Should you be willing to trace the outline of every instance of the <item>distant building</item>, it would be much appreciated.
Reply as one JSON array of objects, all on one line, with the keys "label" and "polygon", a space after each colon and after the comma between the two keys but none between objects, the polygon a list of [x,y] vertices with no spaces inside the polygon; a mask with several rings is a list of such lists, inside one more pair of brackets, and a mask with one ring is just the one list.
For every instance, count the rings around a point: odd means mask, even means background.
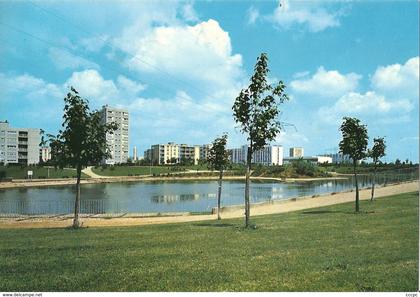
[{"label": "distant building", "polygon": [[151,148],[144,151],[144,159],[149,161],[154,164],[160,165],[171,164],[177,164],[183,161],[191,160],[193,164],[197,165],[199,160],[207,158],[210,145],[199,145],[177,144],[173,142],[170,142],[166,144],[156,144],[151,146]]},{"label": "distant building", "polygon": [[40,133],[40,129],[32,128],[12,128],[7,121],[0,121],[0,162],[6,164],[17,163],[26,165],[39,164],[40,146],[41,138]]},{"label": "distant building", "polygon": [[332,159],[331,157],[323,156],[305,156],[301,157],[285,157],[284,160],[284,164],[288,164],[292,162],[301,160],[312,163],[313,164],[319,164],[332,163]]},{"label": "distant building", "polygon": [[331,154],[325,154],[322,156],[329,157],[332,159],[332,163],[335,164],[343,164],[352,163],[352,160],[349,155],[345,155],[341,153],[335,153]]},{"label": "distant building", "polygon": [[201,145],[199,149],[200,149],[200,154],[199,159],[203,160],[207,160],[208,157],[211,149],[212,148],[212,144],[203,144],[205,145]]},{"label": "distant building", "polygon": [[303,157],[304,155],[304,149],[301,147],[291,147],[289,150],[289,157]]},{"label": "distant building", "polygon": [[[283,147],[279,145],[266,145],[261,149],[257,151],[253,152],[252,159],[252,163],[258,164],[269,165],[283,165]],[[239,148],[229,149],[229,157],[232,163],[240,164],[241,163],[245,164],[247,160],[248,150],[248,145],[244,145]]]},{"label": "distant building", "polygon": [[102,122],[107,124],[114,122],[118,124],[118,129],[112,133],[107,133],[106,138],[107,144],[110,151],[111,156],[109,159],[103,160],[103,163],[111,165],[123,163],[126,163],[129,157],[129,115],[128,110],[124,109],[119,109],[110,107],[107,105],[103,106],[101,111],[102,117]]},{"label": "distant building", "polygon": [[50,160],[51,160],[51,148],[48,146],[44,146],[40,148],[40,162],[46,162]]},{"label": "distant building", "polygon": [[133,148],[133,161],[137,161],[138,160],[137,153],[137,149],[135,145]]}]

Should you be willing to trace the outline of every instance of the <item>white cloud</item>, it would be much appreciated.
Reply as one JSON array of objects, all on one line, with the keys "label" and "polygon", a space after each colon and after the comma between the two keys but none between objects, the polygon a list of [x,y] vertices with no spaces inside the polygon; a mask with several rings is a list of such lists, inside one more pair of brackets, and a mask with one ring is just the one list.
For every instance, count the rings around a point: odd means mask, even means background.
[{"label": "white cloud", "polygon": [[[242,66],[242,57],[238,54],[232,54],[232,49],[229,34],[220,27],[218,22],[211,19],[193,26],[184,25],[174,26],[160,26],[155,28],[147,35],[139,38],[132,36],[131,42],[133,45],[129,53],[135,56],[128,59],[126,65],[131,69],[144,73],[148,73],[157,74],[167,78],[168,74],[173,77],[175,77],[179,80],[188,80],[193,84],[198,84],[198,88],[211,90],[229,87],[236,84],[238,80],[242,78],[243,73]],[[182,87],[186,87],[184,82]]]},{"label": "white cloud", "polygon": [[[294,80],[290,83],[292,90],[297,93],[305,94],[316,95],[324,97],[338,97],[343,95],[348,92],[352,91],[356,89],[361,76],[355,73],[342,74],[335,70],[326,71],[321,65],[313,76],[309,78],[305,78]],[[297,77],[301,77],[302,74],[298,72]],[[307,77],[307,73],[303,73],[303,77]]]},{"label": "white cloud", "polygon": [[255,24],[260,15],[259,10],[257,9],[253,6],[251,6],[247,11],[247,20],[248,24]]},{"label": "white cloud", "polygon": [[84,58],[75,55],[66,50],[58,48],[53,47],[49,49],[49,56],[52,61],[57,68],[61,70],[66,69],[92,68],[99,69],[99,65]]},{"label": "white cloud", "polygon": [[378,67],[371,79],[372,85],[373,88],[382,93],[397,96],[418,97],[419,77],[419,56],[410,59],[404,64],[396,64]]},{"label": "white cloud", "polygon": [[300,2],[296,1],[280,0],[278,6],[271,15],[265,18],[283,29],[290,29],[291,27],[296,25],[305,26],[312,32],[319,32],[331,27],[336,27],[340,25],[339,17],[341,16],[342,12],[330,12],[319,3],[313,2]]},{"label": "white cloud", "polygon": [[92,102],[105,103],[112,100],[115,101],[121,100],[118,97],[118,92],[117,88],[112,80],[105,80],[96,70],[91,69],[79,72],[74,72],[64,85],[68,87],[72,86],[79,92],[81,96],[87,99]]},{"label": "white cloud", "polygon": [[319,109],[318,114],[320,119],[325,122],[336,123],[344,116],[355,115],[370,115],[397,114],[402,114],[412,110],[413,106],[409,100],[387,100],[384,96],[371,91],[369,91],[364,94],[353,92],[351,92],[343,96],[331,107],[323,107]]}]

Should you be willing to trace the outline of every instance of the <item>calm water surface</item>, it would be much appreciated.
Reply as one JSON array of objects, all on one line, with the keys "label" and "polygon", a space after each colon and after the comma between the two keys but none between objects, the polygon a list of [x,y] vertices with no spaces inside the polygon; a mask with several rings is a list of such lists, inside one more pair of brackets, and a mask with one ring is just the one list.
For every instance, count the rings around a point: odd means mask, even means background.
[{"label": "calm water surface", "polygon": [[[217,181],[167,181],[163,182],[138,182],[82,185],[81,190],[81,212],[90,214],[105,213],[144,213],[167,212],[206,212],[217,206]],[[75,192],[75,186],[52,186],[50,187],[28,188],[0,190],[0,214],[63,214],[73,212]],[[262,182],[253,181],[251,185],[251,201],[255,203],[270,200],[277,200],[309,195],[343,191],[353,188],[353,179],[335,180],[309,182],[287,183],[266,181]],[[243,204],[244,181],[223,181],[222,198],[222,206]],[[360,177],[360,187],[366,187],[370,185],[370,177]],[[393,182],[388,177],[387,181],[378,179],[378,183]]]}]

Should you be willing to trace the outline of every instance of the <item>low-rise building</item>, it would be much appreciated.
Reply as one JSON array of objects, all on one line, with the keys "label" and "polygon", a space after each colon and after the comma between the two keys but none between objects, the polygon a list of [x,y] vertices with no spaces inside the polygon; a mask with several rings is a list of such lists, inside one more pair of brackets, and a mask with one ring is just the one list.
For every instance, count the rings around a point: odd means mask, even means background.
[{"label": "low-rise building", "polygon": [[285,157],[284,160],[284,164],[288,164],[292,162],[302,160],[308,162],[309,162],[315,165],[318,164],[332,163],[332,159],[331,157],[321,156],[304,156],[302,157]]},{"label": "low-rise building", "polygon": [[339,153],[340,152],[336,153],[330,154],[325,154],[322,156],[329,157],[332,159],[332,163],[335,164],[347,164],[352,162],[352,160],[349,155],[344,155],[343,153]]},{"label": "low-rise building", "polygon": [[[283,165],[283,147],[279,145],[266,145],[261,149],[253,152],[252,159],[252,163],[266,165],[270,166],[271,165]],[[241,164],[245,164],[247,160],[248,150],[248,145],[244,145],[239,148],[229,149],[229,157],[232,163]]]},{"label": "low-rise building", "polygon": [[39,163],[40,147],[41,138],[40,133],[41,130],[36,128],[12,128],[7,121],[0,121],[0,162],[6,164],[18,164],[30,165]]},{"label": "low-rise building", "polygon": [[149,149],[144,152],[144,159],[149,160],[154,164],[158,165],[171,164],[176,164],[186,160],[191,160],[194,164],[198,164],[198,160],[200,159],[200,146],[196,145],[181,144],[177,144],[170,142],[166,144],[160,144],[152,145],[150,149]]}]

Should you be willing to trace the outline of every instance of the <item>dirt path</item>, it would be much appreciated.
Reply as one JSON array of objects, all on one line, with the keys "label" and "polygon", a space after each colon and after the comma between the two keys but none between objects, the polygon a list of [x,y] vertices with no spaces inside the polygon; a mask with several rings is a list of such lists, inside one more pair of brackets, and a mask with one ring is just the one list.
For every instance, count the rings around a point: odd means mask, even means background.
[{"label": "dirt path", "polygon": [[105,178],[112,178],[111,176],[107,176],[99,175],[93,172],[92,167],[93,166],[88,166],[88,167],[82,170],[82,172],[92,178],[98,178],[96,179]]},{"label": "dirt path", "polygon": [[[319,207],[354,201],[355,192],[342,192],[344,193],[330,194],[314,197],[302,197],[295,200],[277,201],[273,203],[264,203],[251,206],[251,216],[281,213]],[[83,226],[95,227],[118,226],[129,226],[155,224],[177,223],[210,220],[216,219],[216,215],[189,215],[185,216],[152,217],[142,218],[114,218],[110,219],[98,218],[82,218]],[[59,228],[71,226],[72,218],[54,217],[56,218],[38,218],[21,220],[15,219],[0,219],[0,228]],[[409,192],[419,191],[419,184],[417,181],[376,188],[376,197],[378,198],[391,195]],[[234,218],[243,217],[243,209],[240,207],[226,207],[222,213],[222,218]],[[360,198],[363,200],[370,199],[370,189],[365,189],[360,191]]]}]

